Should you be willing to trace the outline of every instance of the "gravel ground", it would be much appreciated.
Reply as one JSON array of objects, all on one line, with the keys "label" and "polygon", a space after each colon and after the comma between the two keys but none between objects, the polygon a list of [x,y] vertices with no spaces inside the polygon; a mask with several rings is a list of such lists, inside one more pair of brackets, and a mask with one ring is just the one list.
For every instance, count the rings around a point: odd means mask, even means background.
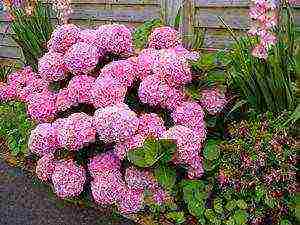
[{"label": "gravel ground", "polygon": [[69,205],[62,204],[62,202],[56,199],[55,196],[51,195],[37,184],[20,169],[10,167],[0,159],[0,225],[134,225],[134,223],[122,218],[115,218],[109,215],[104,215],[92,208],[81,208],[78,206]]}]

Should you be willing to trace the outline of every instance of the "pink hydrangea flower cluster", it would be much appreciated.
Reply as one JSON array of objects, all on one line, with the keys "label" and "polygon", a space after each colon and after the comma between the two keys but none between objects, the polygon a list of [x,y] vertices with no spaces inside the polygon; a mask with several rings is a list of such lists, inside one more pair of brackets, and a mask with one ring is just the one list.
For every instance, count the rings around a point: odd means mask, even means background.
[{"label": "pink hydrangea flower cluster", "polygon": [[172,161],[177,164],[182,164],[187,165],[188,169],[188,177],[191,179],[200,178],[204,172],[202,164],[202,159],[200,154],[202,147],[202,143],[204,140],[202,136],[200,136],[204,134],[199,134],[195,132],[191,129],[181,125],[176,125],[166,131],[162,138],[163,139],[170,139],[175,140],[177,146],[177,150],[175,154],[175,159]]},{"label": "pink hydrangea flower cluster", "polygon": [[[104,25],[95,30],[89,29],[83,30],[74,25],[67,24],[59,27],[54,31],[48,44],[49,51],[39,61],[39,74],[34,73],[30,68],[25,68],[9,76],[6,84],[0,83],[1,101],[16,99],[24,101],[27,105],[28,116],[41,123],[31,132],[28,145],[31,152],[41,157],[35,170],[39,178],[44,181],[52,181],[55,191],[59,197],[66,198],[79,195],[83,189],[86,178],[85,170],[71,159],[63,161],[56,160],[54,155],[57,150],[64,149],[71,151],[79,151],[91,143],[95,142],[96,138],[109,145],[114,145],[114,149],[91,158],[88,166],[88,170],[93,179],[91,183],[92,194],[95,201],[100,204],[115,204],[121,213],[128,214],[137,212],[144,207],[144,192],[151,193],[155,203],[162,204],[168,198],[168,194],[158,183],[150,171],[142,171],[132,167],[126,168],[125,178],[121,172],[121,160],[125,159],[128,152],[143,146],[145,139],[173,139],[177,145],[177,149],[172,161],[176,164],[184,164],[188,170],[188,178],[195,179],[201,177],[203,173],[201,151],[206,135],[203,109],[214,114],[220,112],[226,102],[225,97],[216,90],[203,91],[200,104],[194,102],[184,94],[184,85],[190,82],[192,78],[188,63],[188,59],[196,59],[198,55],[183,48],[177,31],[164,27],[155,30],[149,40],[149,48],[142,51],[139,55],[122,60],[114,61],[103,67],[96,78],[92,73],[105,54],[117,54],[123,56],[132,56],[133,50],[131,30],[122,25]],[[141,102],[153,106],[170,110],[175,126],[168,129],[164,126],[164,122],[156,113],[138,114],[131,109],[125,103],[127,90],[130,90],[137,78],[139,79],[138,97]],[[92,104],[96,109],[94,115],[90,116],[84,113],[74,113],[66,118],[58,118],[58,113],[80,103]],[[50,82],[66,79],[68,75],[72,77],[67,86],[57,92],[51,92],[48,88]]]},{"label": "pink hydrangea flower cluster", "polygon": [[95,141],[96,130],[93,126],[93,118],[83,113],[75,113],[70,116],[71,117],[58,119],[52,124],[48,123],[39,124],[31,133],[29,140],[29,150],[34,153],[40,156],[51,153],[54,153],[57,149],[66,148],[69,150],[78,150],[86,145]]},{"label": "pink hydrangea flower cluster", "polygon": [[74,161],[72,159],[65,161],[60,161],[56,162],[54,169],[54,170],[51,177],[55,193],[61,198],[66,198],[78,196],[83,190],[86,179],[86,173],[85,169],[81,166],[76,165]]},{"label": "pink hydrangea flower cluster", "polygon": [[260,38],[260,42],[252,51],[252,55],[259,58],[266,59],[268,55],[268,50],[271,46],[275,45],[277,38],[272,32],[272,28],[276,26],[278,22],[278,17],[277,13],[278,1],[276,0],[252,0],[253,4],[250,9],[249,14],[250,18],[256,21],[257,23],[253,25],[249,31],[249,35],[256,35]]},{"label": "pink hydrangea flower cluster", "polygon": [[205,120],[204,119],[205,114],[202,108],[198,103],[194,102],[184,102],[176,108],[176,109],[171,115],[175,124],[185,126],[191,129],[196,133],[198,133],[200,137],[204,140],[206,136]]},{"label": "pink hydrangea flower cluster", "polygon": [[148,43],[148,47],[150,48],[157,49],[163,49],[174,48],[182,44],[181,38],[179,32],[174,29],[170,27],[157,27],[159,28],[155,28],[149,37]]},{"label": "pink hydrangea flower cluster", "polygon": [[[126,169],[125,178],[122,177],[120,170],[121,167],[119,158],[112,152],[108,152],[96,156],[91,159],[89,165],[88,164],[89,171],[93,178],[91,185],[92,193],[94,199],[97,203],[107,205],[116,205],[121,213],[126,214],[136,213],[143,208],[144,198],[144,191],[147,189],[153,193],[157,202],[162,203],[166,195],[167,195],[154,178],[149,172],[140,171],[133,167]],[[156,196],[158,192],[160,196]]]},{"label": "pink hydrangea flower cluster", "polygon": [[58,197],[63,198],[77,197],[83,190],[86,179],[86,173],[85,169],[81,166],[76,165],[76,164],[72,159],[59,161],[55,159],[54,155],[51,153],[46,154],[37,161],[36,171],[38,178],[46,182],[48,181],[52,181],[54,190]]},{"label": "pink hydrangea flower cluster", "polygon": [[213,115],[221,112],[224,107],[227,103],[227,100],[224,94],[218,88],[214,88],[212,89],[207,89],[202,91],[201,94],[201,98],[200,103],[201,105],[208,113]]}]

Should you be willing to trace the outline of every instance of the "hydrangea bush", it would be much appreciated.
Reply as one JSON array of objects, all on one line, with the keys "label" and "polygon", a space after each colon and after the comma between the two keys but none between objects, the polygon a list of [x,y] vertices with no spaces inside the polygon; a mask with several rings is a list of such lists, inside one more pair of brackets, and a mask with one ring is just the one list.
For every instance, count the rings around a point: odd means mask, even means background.
[{"label": "hydrangea bush", "polygon": [[[29,151],[39,157],[36,168],[37,176],[43,181],[51,182],[57,196],[64,199],[79,196],[88,184],[95,203],[103,205],[114,205],[121,214],[127,215],[139,212],[150,204],[161,206],[174,201],[175,194],[163,179],[165,171],[170,171],[174,180],[176,168],[184,168],[180,179],[200,179],[203,174],[203,159],[201,151],[207,135],[205,120],[206,113],[219,114],[226,103],[225,96],[216,89],[208,89],[203,92],[201,103],[186,95],[185,86],[193,80],[188,61],[200,56],[183,48],[179,33],[168,26],[156,28],[149,37],[148,47],[138,54],[134,53],[132,37],[132,31],[123,25],[114,24],[101,26],[96,29],[82,29],[70,23],[56,27],[48,43],[48,52],[39,59],[37,74],[29,66],[9,75],[6,83],[1,84],[1,101],[20,101],[26,104],[28,117],[38,124],[32,131],[28,143]],[[101,151],[90,151],[84,163],[77,161],[78,157],[92,145],[100,144]],[[128,103],[128,97],[133,94],[140,107]],[[68,157],[58,157],[60,151],[68,151]],[[53,90],[52,84],[59,84],[58,90]],[[161,111],[170,115],[167,117],[161,117]],[[91,110],[77,110],[82,106]]]}]

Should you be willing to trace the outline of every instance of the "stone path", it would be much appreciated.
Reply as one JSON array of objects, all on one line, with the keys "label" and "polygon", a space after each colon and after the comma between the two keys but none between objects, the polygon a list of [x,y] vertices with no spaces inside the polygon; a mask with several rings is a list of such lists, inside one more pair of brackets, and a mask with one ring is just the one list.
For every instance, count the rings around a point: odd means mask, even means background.
[{"label": "stone path", "polygon": [[92,208],[81,208],[77,206],[61,204],[63,203],[42,189],[29,177],[20,169],[10,167],[0,159],[0,225],[135,225],[131,221],[118,217],[113,219],[111,215],[104,215]]}]

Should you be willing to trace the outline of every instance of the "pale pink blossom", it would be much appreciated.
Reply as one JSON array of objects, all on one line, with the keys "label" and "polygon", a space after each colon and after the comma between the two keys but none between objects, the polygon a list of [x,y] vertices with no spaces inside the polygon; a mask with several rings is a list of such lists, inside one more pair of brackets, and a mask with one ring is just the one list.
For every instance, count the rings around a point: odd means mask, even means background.
[{"label": "pale pink blossom", "polygon": [[204,139],[206,138],[206,133],[205,122],[204,118],[205,114],[202,108],[198,103],[194,102],[184,102],[184,103],[177,107],[173,113],[171,115],[175,124],[185,126],[193,130],[197,133]]},{"label": "pale pink blossom", "polygon": [[84,185],[86,180],[86,172],[82,166],[80,166],[76,165],[74,161],[72,159],[65,161],[60,161],[56,163],[54,171],[52,175],[52,180],[54,188],[54,192],[56,193],[58,197],[62,198],[66,198],[78,196],[83,190]]},{"label": "pale pink blossom", "polygon": [[64,25],[58,26],[53,32],[49,41],[48,42],[48,50],[61,53],[65,53],[72,45],[76,43],[79,37],[79,34],[80,30],[76,25],[72,24],[66,24]]},{"label": "pale pink blossom", "polygon": [[148,47],[150,48],[159,49],[164,49],[173,48],[177,46],[182,44],[182,39],[181,41],[180,33],[174,29],[170,27],[165,27],[159,27],[154,29],[149,37],[148,43]]},{"label": "pale pink blossom", "polygon": [[165,132],[165,133],[162,139],[170,139],[175,141],[177,145],[177,149],[173,161],[176,164],[185,164],[188,168],[188,176],[190,179],[199,178],[203,175],[204,171],[203,172],[202,159],[200,154],[202,147],[203,138],[191,129],[181,125],[176,125]]},{"label": "pale pink blossom", "polygon": [[50,153],[48,154],[46,154],[40,158],[37,162],[36,171],[37,177],[43,181],[46,181],[51,180],[52,175],[54,171],[55,165],[55,161],[54,154]]},{"label": "pale pink blossom", "polygon": [[95,108],[102,108],[115,105],[116,104],[124,102],[127,89],[126,87],[116,80],[110,77],[104,77],[100,76],[102,77],[98,77],[91,88],[91,101]]},{"label": "pale pink blossom", "polygon": [[99,53],[98,48],[94,46],[86,43],[84,42],[78,42],[70,47],[66,53],[65,55],[64,62],[67,69],[71,72],[77,75],[84,74],[89,74],[96,66],[98,62],[99,58]]},{"label": "pale pink blossom", "polygon": [[107,143],[123,141],[133,136],[138,128],[138,119],[137,115],[124,104],[116,105],[96,110],[94,117],[94,126],[96,129],[100,140],[102,140]]},{"label": "pale pink blossom", "polygon": [[30,152],[31,152],[38,155],[39,156],[43,156],[49,154],[54,153],[58,146],[58,140],[57,142],[58,137],[58,133],[50,123],[44,123],[43,124],[39,124],[36,128],[32,130],[29,138],[28,145]]},{"label": "pale pink blossom", "polygon": [[132,61],[128,60],[121,60],[117,61],[114,61],[108,64],[102,68],[100,76],[107,77],[111,77],[116,80],[123,86],[129,87],[132,85],[136,75],[136,67],[134,63]]},{"label": "pale pink blossom", "polygon": [[50,51],[46,53],[39,59],[38,64],[38,70],[41,77],[49,81],[56,81],[65,79],[67,74],[67,70],[64,64],[64,57],[62,53],[54,52],[55,51]]},{"label": "pale pink blossom", "polygon": [[227,103],[227,100],[224,94],[217,88],[215,88],[211,89],[201,90],[201,98],[200,103],[201,105],[208,113],[213,115],[221,112]]}]

